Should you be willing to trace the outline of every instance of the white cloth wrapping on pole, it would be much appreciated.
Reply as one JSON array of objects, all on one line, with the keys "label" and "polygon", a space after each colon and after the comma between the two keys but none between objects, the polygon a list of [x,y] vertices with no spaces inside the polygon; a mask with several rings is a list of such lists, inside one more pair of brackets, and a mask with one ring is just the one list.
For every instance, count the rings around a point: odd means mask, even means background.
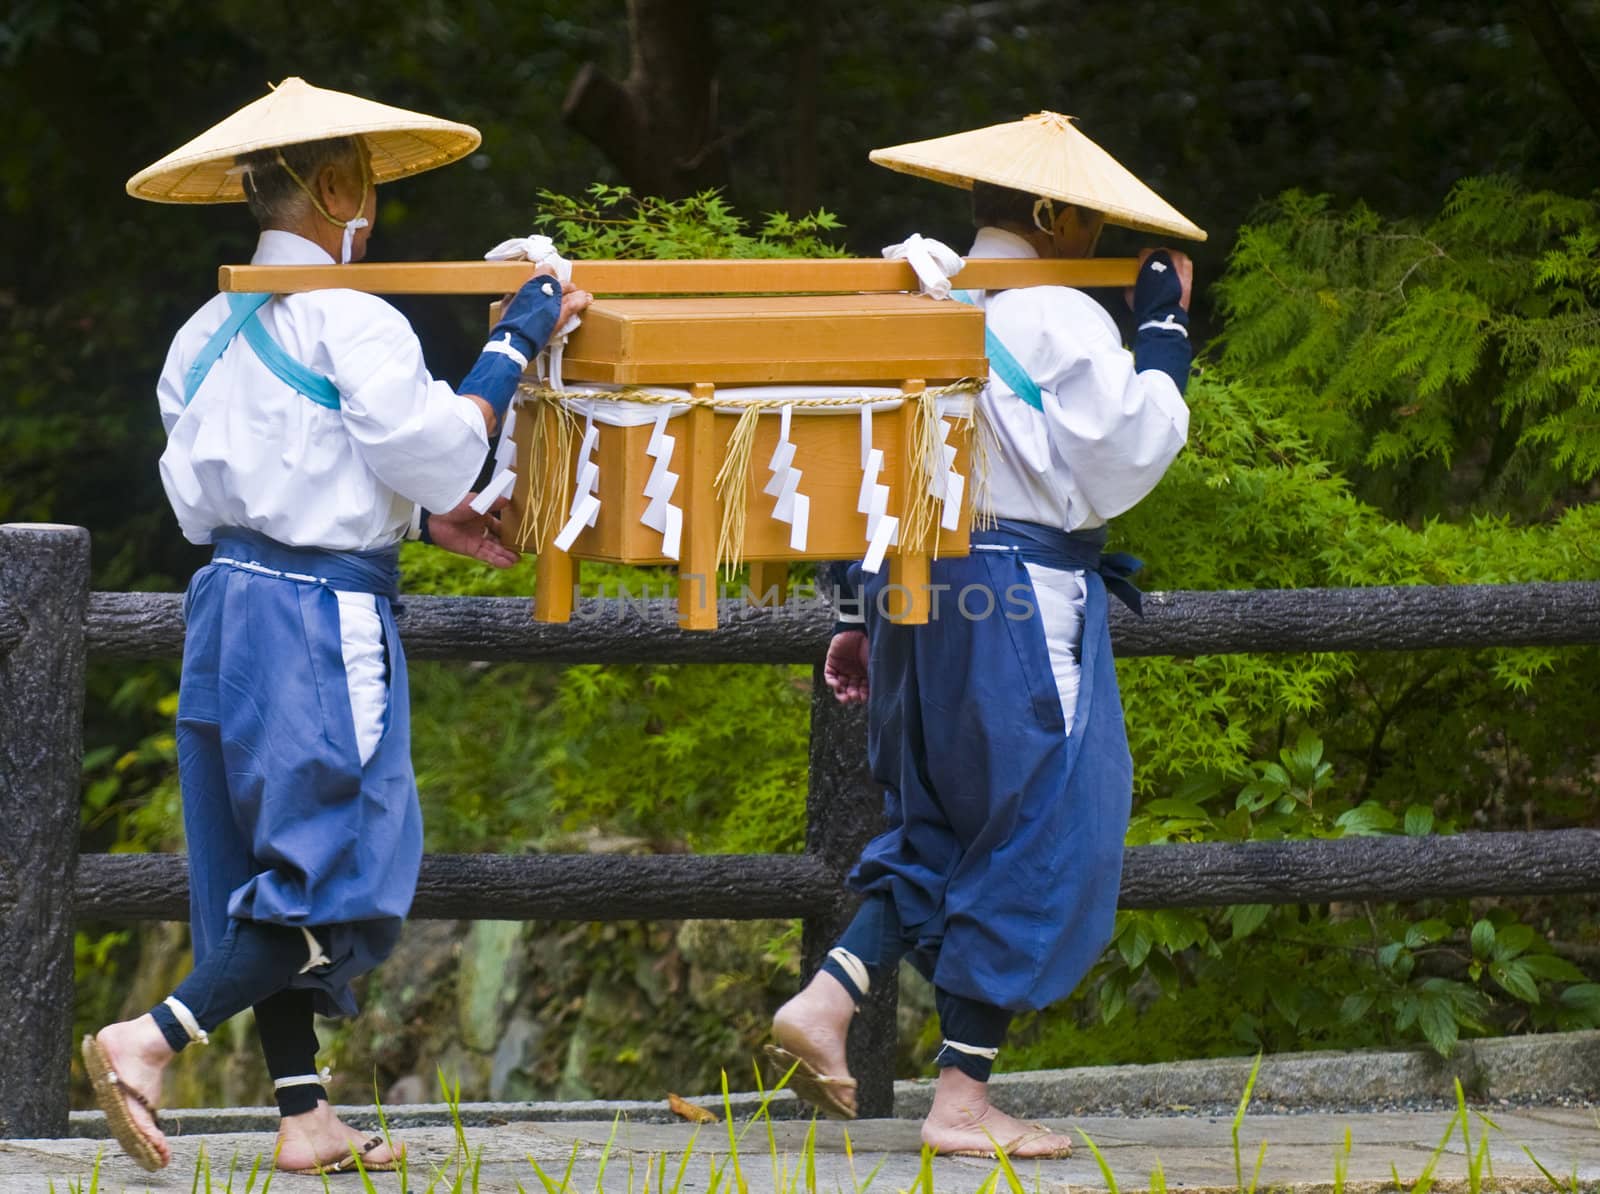
[{"label": "white cloth wrapping on pole", "polygon": [[[548,266],[565,289],[570,284],[572,277],[572,263],[558,252],[551,237],[537,234],[504,240],[484,254],[485,260],[528,260],[537,266]],[[566,340],[581,324],[581,317],[574,315],[555,331],[538,359],[538,377],[549,381],[552,388],[562,390],[561,365]]]},{"label": "white cloth wrapping on pole", "polygon": [[948,299],[951,292],[951,278],[964,267],[964,260],[951,248],[938,240],[913,233],[905,241],[883,248],[882,255],[889,260],[905,259],[911,265],[918,279],[922,293],[939,300]]},{"label": "white cloth wrapping on pole", "polygon": [[531,235],[504,240],[484,254],[485,260],[527,260],[538,266],[551,266],[557,278],[564,286],[571,282],[572,264],[560,254],[550,237],[543,235]]}]

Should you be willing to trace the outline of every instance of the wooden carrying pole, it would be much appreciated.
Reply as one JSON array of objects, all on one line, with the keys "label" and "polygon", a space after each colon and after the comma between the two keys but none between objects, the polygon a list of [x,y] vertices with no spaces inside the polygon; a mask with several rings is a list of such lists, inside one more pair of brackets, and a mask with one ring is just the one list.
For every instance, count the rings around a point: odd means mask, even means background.
[{"label": "wooden carrying pole", "polygon": [[[836,259],[621,261],[574,261],[572,282],[578,287],[601,295],[902,292],[920,288],[913,270],[904,260]],[[226,265],[219,268],[219,289],[224,292],[291,293],[337,288],[380,294],[502,295],[515,291],[534,274],[530,262],[459,261],[306,266]],[[1076,259],[973,259],[952,280],[963,289],[991,290],[1043,285],[1079,287],[1120,287],[1134,284],[1138,263],[1132,258]]]}]

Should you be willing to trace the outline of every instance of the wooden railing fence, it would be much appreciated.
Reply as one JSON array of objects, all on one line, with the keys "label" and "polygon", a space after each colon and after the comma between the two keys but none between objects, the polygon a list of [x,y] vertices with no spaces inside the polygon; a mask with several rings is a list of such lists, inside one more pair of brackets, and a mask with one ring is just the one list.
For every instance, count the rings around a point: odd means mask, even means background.
[{"label": "wooden railing fence", "polygon": [[[61,1136],[66,1133],[74,978],[73,930],[76,922],[186,918],[186,859],[172,855],[79,855],[78,836],[85,659],[170,659],[182,650],[181,598],[174,594],[89,592],[89,532],[68,525],[10,524],[0,532],[0,1138]],[[796,856],[428,856],[411,915],[423,918],[586,920],[801,917],[806,968],[816,965],[854,911],[841,879],[881,822],[882,798],[866,771],[864,714],[833,702],[820,677],[832,615],[820,601],[775,610],[726,605],[714,632],[680,632],[673,603],[588,603],[568,625],[535,624],[522,599],[408,597],[400,625],[410,658],[542,662],[810,663],[814,666],[806,852]],[[1126,908],[1575,893],[1600,891],[1600,830],[1572,829],[1434,837],[1154,846],[1128,849],[1119,901]],[[1119,656],[1510,646],[1576,646],[1600,642],[1600,582],[1542,584],[1149,594],[1143,621],[1116,609],[1111,630]],[[896,990],[885,982],[854,1023],[851,1046],[864,1116],[891,1113]]]}]

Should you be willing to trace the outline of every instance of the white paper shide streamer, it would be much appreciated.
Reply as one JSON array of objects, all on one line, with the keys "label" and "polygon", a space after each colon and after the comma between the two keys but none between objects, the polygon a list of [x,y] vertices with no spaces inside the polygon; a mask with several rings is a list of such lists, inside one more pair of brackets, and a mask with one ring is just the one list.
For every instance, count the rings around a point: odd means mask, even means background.
[{"label": "white paper shide streamer", "polygon": [[680,476],[669,469],[676,439],[666,433],[670,411],[664,407],[657,413],[646,453],[652,460],[652,470],[644,488],[644,494],[649,500],[641,519],[643,525],[663,535],[662,554],[673,560],[679,560],[683,522],[683,509],[671,501]]},{"label": "white paper shide streamer", "polygon": [[868,547],[862,562],[863,570],[871,574],[880,572],[888,547],[898,542],[899,518],[886,514],[890,492],[889,486],[878,482],[884,463],[884,452],[873,446],[872,411],[869,405],[861,409],[861,455],[862,479],[858,500],[858,511],[866,515],[866,532]]},{"label": "white paper shide streamer", "polygon": [[768,467],[772,475],[762,492],[776,499],[772,518],[790,525],[790,549],[797,552],[805,552],[808,535],[809,515],[809,496],[797,492],[803,471],[792,466],[796,449],[790,438],[793,412],[792,404],[781,406],[779,440]]},{"label": "white paper shide streamer", "polygon": [[939,440],[934,448],[935,458],[930,462],[928,488],[930,495],[943,502],[941,526],[944,530],[957,531],[960,526],[960,514],[965,482],[963,476],[953,468],[958,448],[948,442],[953,426],[948,418],[940,417],[938,421]]},{"label": "white paper shide streamer", "polygon": [[491,483],[470,502],[470,508],[480,515],[487,514],[495,502],[511,493],[516,480],[514,468],[515,458],[515,447],[514,436],[516,417],[516,407],[514,403],[508,410],[500,431],[500,435],[494,458],[494,471]]},{"label": "white paper shide streamer", "polygon": [[555,547],[562,552],[568,552],[584,527],[596,525],[601,504],[597,495],[598,489],[599,468],[592,458],[598,443],[599,429],[591,418],[586,420],[584,434],[578,455],[580,461],[568,520],[555,540]]}]

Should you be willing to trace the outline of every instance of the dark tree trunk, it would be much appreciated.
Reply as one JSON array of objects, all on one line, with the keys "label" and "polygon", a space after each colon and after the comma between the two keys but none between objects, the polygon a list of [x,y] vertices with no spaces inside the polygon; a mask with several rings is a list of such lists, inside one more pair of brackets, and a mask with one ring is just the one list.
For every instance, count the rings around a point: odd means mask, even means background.
[{"label": "dark tree trunk", "polygon": [[1520,10],[1538,48],[1556,81],[1590,129],[1596,140],[1600,140],[1600,82],[1567,28],[1555,0],[1522,0]]},{"label": "dark tree trunk", "polygon": [[827,26],[828,8],[823,0],[801,6],[794,12],[790,38],[791,73],[788,100],[789,113],[784,160],[784,207],[791,213],[806,213],[817,209],[820,185],[818,159],[819,97],[821,82],[822,41]]},{"label": "dark tree trunk", "polygon": [[641,194],[679,197],[727,183],[727,159],[718,130],[716,52],[706,0],[628,0],[631,70],[622,84],[610,78],[593,61],[583,66],[570,87],[561,111],[566,122],[591,141],[616,165],[625,183]]}]

